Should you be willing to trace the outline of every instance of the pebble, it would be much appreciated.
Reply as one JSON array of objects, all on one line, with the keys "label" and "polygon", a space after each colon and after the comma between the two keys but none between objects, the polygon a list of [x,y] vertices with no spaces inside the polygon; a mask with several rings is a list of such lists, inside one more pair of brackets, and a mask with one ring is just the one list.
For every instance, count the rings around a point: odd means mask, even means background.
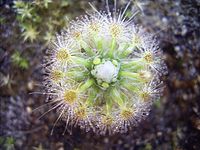
[{"label": "pebble", "polygon": [[33,113],[32,112],[32,108],[28,106],[27,108],[26,106],[26,110],[28,113],[29,114]]},{"label": "pebble", "polygon": [[34,89],[34,81],[29,81],[27,84],[27,88],[30,92],[31,91]]}]

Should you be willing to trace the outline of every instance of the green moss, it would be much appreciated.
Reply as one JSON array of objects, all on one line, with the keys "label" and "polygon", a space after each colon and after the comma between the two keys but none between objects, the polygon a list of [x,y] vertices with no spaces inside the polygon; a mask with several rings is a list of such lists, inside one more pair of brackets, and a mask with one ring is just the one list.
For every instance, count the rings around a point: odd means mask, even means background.
[{"label": "green moss", "polygon": [[11,62],[16,66],[17,66],[22,69],[28,69],[29,65],[29,63],[27,59],[21,56],[21,54],[17,51],[16,51],[12,54],[11,58]]},{"label": "green moss", "polygon": [[[14,5],[13,7],[16,11],[17,15],[17,19],[19,23],[19,25],[22,30],[22,37],[23,35],[25,41],[29,41],[32,42],[34,41],[43,42],[47,44],[55,37],[50,33],[54,33],[58,31],[64,27],[68,24],[68,19],[74,16],[75,12],[74,14],[72,10],[70,10],[75,3],[74,1],[66,0],[60,0],[56,1],[48,0],[41,1],[43,0],[36,0],[32,1],[14,1]],[[78,4],[77,2],[75,7],[74,5],[73,8],[77,8],[80,9]]]}]

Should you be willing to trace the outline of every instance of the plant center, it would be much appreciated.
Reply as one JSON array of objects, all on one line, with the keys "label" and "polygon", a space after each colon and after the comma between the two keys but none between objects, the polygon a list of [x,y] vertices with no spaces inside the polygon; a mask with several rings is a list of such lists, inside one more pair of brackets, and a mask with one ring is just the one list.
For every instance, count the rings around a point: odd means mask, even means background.
[{"label": "plant center", "polygon": [[96,80],[98,85],[105,89],[109,87],[110,85],[111,84],[117,81],[119,69],[120,68],[119,63],[115,60],[106,60],[102,59],[102,60],[99,58],[95,58],[93,61],[93,71],[92,69],[91,73]]}]

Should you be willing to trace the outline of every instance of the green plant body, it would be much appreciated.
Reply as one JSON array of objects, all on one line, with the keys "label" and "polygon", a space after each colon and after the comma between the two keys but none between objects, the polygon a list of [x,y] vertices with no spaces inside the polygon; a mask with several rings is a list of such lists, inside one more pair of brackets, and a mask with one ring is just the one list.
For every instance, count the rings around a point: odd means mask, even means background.
[{"label": "green plant body", "polygon": [[61,118],[66,121],[66,125],[77,126],[88,131],[92,131],[98,134],[107,134],[124,133],[136,125],[149,114],[150,107],[155,100],[159,98],[163,89],[162,82],[159,77],[165,73],[165,63],[163,62],[162,53],[158,46],[157,41],[151,33],[146,32],[144,28],[135,25],[133,19],[129,19],[124,15],[128,5],[126,9],[121,13],[107,11],[107,13],[98,11],[94,8],[95,12],[72,22],[70,27],[64,30],[56,36],[49,46],[46,70],[47,74],[45,82],[49,94],[53,96],[52,100],[53,106],[50,110],[57,108],[59,116],[55,123]]}]

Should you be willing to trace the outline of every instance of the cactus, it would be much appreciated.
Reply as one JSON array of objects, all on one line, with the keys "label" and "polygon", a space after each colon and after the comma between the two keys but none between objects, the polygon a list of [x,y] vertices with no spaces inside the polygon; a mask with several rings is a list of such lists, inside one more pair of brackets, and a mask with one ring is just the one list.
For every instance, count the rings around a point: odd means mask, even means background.
[{"label": "cactus", "polygon": [[47,75],[45,79],[45,84],[49,94],[51,95],[51,103],[53,103],[51,110],[56,109],[59,115],[54,126],[60,118],[66,122],[66,129],[68,125],[74,126],[78,126],[87,132],[90,131],[103,135],[107,134],[124,133],[135,126],[149,114],[151,104],[160,97],[163,89],[163,82],[159,79],[165,72],[165,65],[162,52],[159,48],[158,43],[153,34],[149,33],[143,28],[134,23],[133,15],[129,20],[125,15],[128,5],[123,12],[110,12],[109,7],[107,12],[103,11],[98,11],[93,7],[95,12],[81,17],[76,20],[71,22],[70,26],[59,34],[57,34],[55,40],[49,45],[47,61],[45,68]]}]

